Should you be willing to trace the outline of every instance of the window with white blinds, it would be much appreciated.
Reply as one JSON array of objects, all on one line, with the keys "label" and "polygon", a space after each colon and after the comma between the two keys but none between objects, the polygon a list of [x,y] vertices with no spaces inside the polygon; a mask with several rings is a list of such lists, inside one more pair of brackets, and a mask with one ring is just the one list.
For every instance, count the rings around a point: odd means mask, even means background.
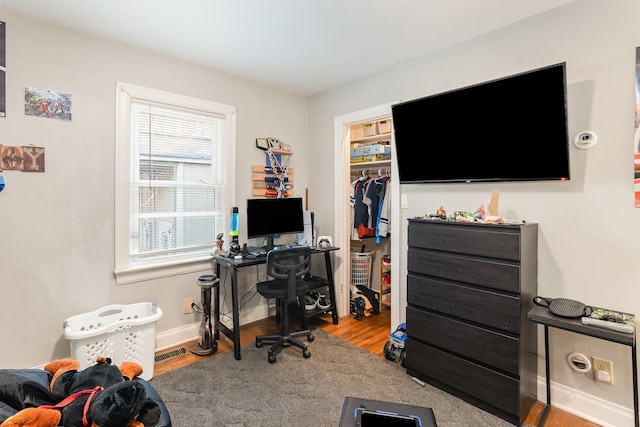
[{"label": "window with white blinds", "polygon": [[[209,102],[123,84],[119,84],[118,139],[126,139],[128,155],[118,155],[116,161],[122,170],[127,156],[128,182],[126,189],[127,196],[126,260],[124,256],[124,227],[117,227],[116,269],[120,270],[143,265],[160,265],[209,255],[215,246],[216,235],[227,230],[230,182],[228,178],[229,152],[231,145],[233,108]],[[117,141],[117,147],[124,151],[124,141]],[[122,187],[121,194],[117,194],[116,204],[124,196]],[[116,176],[116,187],[121,188]]]}]

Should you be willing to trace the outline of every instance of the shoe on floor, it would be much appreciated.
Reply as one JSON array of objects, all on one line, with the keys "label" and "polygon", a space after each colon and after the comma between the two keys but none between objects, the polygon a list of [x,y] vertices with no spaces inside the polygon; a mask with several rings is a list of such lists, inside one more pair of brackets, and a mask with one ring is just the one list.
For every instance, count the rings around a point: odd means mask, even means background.
[{"label": "shoe on floor", "polygon": [[304,297],[305,310],[313,310],[316,308],[317,302],[315,298],[310,294],[305,294]]},{"label": "shoe on floor", "polygon": [[325,295],[319,294],[317,299],[316,301],[316,305],[318,309],[323,310],[329,309],[331,306],[331,304],[329,300]]}]

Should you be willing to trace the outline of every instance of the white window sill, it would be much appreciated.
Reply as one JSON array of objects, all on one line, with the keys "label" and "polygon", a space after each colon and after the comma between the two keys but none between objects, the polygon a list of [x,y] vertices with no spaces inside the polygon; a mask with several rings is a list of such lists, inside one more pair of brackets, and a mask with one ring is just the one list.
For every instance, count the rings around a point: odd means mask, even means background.
[{"label": "white window sill", "polygon": [[150,265],[143,265],[118,269],[113,270],[117,285],[122,285],[152,280],[162,278],[198,272],[207,272],[211,273],[213,265],[212,256],[203,256],[198,258],[170,263]]}]

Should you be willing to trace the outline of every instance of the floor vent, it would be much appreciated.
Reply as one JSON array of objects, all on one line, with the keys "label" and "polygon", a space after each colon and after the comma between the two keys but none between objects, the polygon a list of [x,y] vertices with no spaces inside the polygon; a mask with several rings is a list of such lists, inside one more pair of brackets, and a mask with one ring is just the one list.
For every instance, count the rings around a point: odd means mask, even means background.
[{"label": "floor vent", "polygon": [[187,349],[183,347],[180,348],[164,353],[158,354],[155,357],[155,362],[159,362],[167,360],[187,353]]}]

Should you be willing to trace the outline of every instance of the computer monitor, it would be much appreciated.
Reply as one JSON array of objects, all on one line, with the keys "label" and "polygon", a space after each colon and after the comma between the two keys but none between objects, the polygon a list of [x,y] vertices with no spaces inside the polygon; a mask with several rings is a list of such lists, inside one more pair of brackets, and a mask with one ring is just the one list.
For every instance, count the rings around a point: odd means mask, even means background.
[{"label": "computer monitor", "polygon": [[248,238],[267,238],[265,248],[267,251],[273,249],[274,245],[274,237],[284,234],[302,233],[304,230],[303,207],[302,198],[267,198],[263,199],[247,199],[247,234]]}]

